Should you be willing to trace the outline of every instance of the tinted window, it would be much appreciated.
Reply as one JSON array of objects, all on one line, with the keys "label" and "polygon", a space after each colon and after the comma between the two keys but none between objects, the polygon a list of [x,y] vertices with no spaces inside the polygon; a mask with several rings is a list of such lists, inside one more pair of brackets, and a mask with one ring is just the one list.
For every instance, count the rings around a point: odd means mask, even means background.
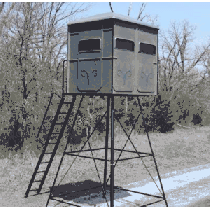
[{"label": "tinted window", "polygon": [[144,53],[152,55],[155,55],[156,53],[156,46],[150,44],[140,43],[140,51],[138,52],[143,53]]},{"label": "tinted window", "polygon": [[81,40],[79,43],[79,51],[89,51],[100,50],[100,39],[89,39],[87,40]]},{"label": "tinted window", "polygon": [[116,38],[116,48],[118,49],[125,50],[134,51],[134,42],[129,40],[124,39]]}]

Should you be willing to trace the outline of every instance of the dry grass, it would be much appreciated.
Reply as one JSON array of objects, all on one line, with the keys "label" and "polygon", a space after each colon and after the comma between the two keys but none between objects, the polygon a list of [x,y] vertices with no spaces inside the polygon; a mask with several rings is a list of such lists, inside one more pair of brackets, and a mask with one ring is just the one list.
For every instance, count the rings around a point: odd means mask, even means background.
[{"label": "dry grass", "polygon": [[[151,133],[150,137],[157,161],[160,173],[162,178],[170,175],[168,173],[179,170],[187,169],[195,166],[209,163],[210,153],[209,155],[210,143],[210,127],[199,127],[201,128],[183,129],[177,129],[172,133],[165,134],[155,133]],[[30,180],[38,159],[34,154],[28,151],[22,155],[17,155],[7,158],[1,159],[1,166],[0,174],[1,178],[0,187],[0,206],[36,206],[38,207],[45,206],[48,196],[48,192],[40,195],[24,198],[24,194]],[[115,170],[115,186],[125,186],[131,183],[146,179],[150,181],[148,173],[144,168],[140,159],[135,159],[117,163]],[[61,184],[80,182],[87,180],[91,180],[98,183],[99,181],[93,160],[78,158],[77,159],[71,169],[67,174]],[[149,152],[148,140],[147,140],[146,135],[132,135],[132,140],[139,151],[145,152]],[[61,155],[57,155],[50,170],[43,188],[43,192],[48,191],[53,181]],[[65,156],[64,161],[59,175],[58,184],[68,169],[74,157]],[[118,134],[115,140],[115,148],[122,148],[127,138]],[[152,159],[149,157],[144,159],[145,163],[149,168],[152,175],[156,177],[156,173]],[[103,179],[104,162],[100,161],[96,161],[102,181]],[[100,151],[98,152],[94,152],[94,157],[104,157],[104,151]],[[104,141],[99,141],[96,146],[93,142],[94,148],[104,147]],[[128,143],[127,150],[132,149],[132,145]],[[130,157],[125,153],[123,153],[122,157]],[[108,174],[110,168],[108,164]]]}]

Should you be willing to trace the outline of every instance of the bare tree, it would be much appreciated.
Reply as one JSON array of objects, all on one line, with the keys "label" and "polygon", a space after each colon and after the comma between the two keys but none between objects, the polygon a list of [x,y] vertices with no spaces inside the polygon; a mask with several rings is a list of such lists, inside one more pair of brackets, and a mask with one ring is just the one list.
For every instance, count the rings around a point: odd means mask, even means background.
[{"label": "bare tree", "polygon": [[129,16],[132,9],[132,3],[131,1],[129,7],[128,12],[128,16]]},{"label": "bare tree", "polygon": [[191,44],[193,40],[193,37],[195,29],[194,27],[190,25],[188,21],[185,21],[181,24],[172,23],[171,28],[168,32],[168,36],[162,33],[162,38],[161,49],[162,57],[160,57],[159,75],[160,80],[159,83],[162,89],[167,90],[171,90],[170,95],[170,99],[172,99],[177,90],[181,90],[185,87],[191,87],[191,90],[195,89],[198,84],[202,81],[197,78],[199,73],[196,73],[198,65],[202,63],[202,60],[209,50],[210,44],[206,46],[196,46],[195,50],[192,49]]},{"label": "bare tree", "polygon": [[208,89],[207,80],[206,76],[207,71],[203,71],[200,69],[207,60],[210,46],[210,42],[205,45],[196,46],[193,48],[191,44],[193,41],[195,29],[188,21],[184,21],[181,23],[172,23],[167,35],[165,33],[161,33],[160,48],[160,53],[159,57],[160,61],[159,70],[159,92],[162,96],[164,98],[171,102],[171,107],[178,113],[174,113],[177,117],[189,115],[190,110],[190,117],[199,110],[204,109],[207,111],[206,107],[207,105],[204,99],[208,96],[204,93],[206,88]]},{"label": "bare tree", "polygon": [[111,2],[109,2],[109,6],[112,12],[114,12],[112,8],[112,6]]},{"label": "bare tree", "polygon": [[143,16],[143,13],[145,9],[146,5],[146,3],[142,3],[141,5],[137,19],[138,20],[143,21],[143,19],[147,16]]},{"label": "bare tree", "polygon": [[[148,14],[143,14],[145,13],[146,3],[142,3],[140,7],[139,14],[138,12],[137,20],[142,21],[144,21],[152,24],[153,26],[157,21],[157,16],[153,17],[152,16]],[[130,16],[133,4],[131,1],[128,8],[128,16]],[[114,11],[112,7],[112,3],[110,2],[109,2],[109,5],[111,12],[115,12]]]},{"label": "bare tree", "polygon": [[0,42],[1,48],[0,53],[1,57],[0,64],[2,79],[2,86],[6,88],[10,93],[9,104],[5,102],[1,104],[7,107],[11,107],[11,109],[22,115],[23,122],[31,121],[30,117],[34,117],[36,114],[41,119],[45,110],[44,109],[49,96],[52,91],[55,92],[60,93],[62,84],[61,75],[61,67],[62,59],[66,57],[66,46],[67,42],[66,31],[66,21],[68,21],[74,16],[88,9],[89,5],[81,3],[74,3],[48,2],[44,3],[40,2],[35,3],[31,2],[19,3],[11,3],[1,4],[2,12],[0,13],[1,23],[0,35],[2,38]]},{"label": "bare tree", "polygon": [[158,19],[157,15],[154,17],[153,17],[149,14],[145,14],[146,5],[147,5],[146,3],[142,3],[140,7],[138,17],[137,15],[137,20],[142,21],[148,22],[149,23],[153,25],[155,25]]},{"label": "bare tree", "polygon": [[1,13],[4,7],[5,3],[6,2],[1,2],[0,5],[0,13]]}]

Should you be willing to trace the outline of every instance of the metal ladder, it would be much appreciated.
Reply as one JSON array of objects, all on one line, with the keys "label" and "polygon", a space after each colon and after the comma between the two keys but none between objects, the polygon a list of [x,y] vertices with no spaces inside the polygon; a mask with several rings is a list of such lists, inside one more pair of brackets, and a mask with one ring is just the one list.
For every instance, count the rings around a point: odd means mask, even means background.
[{"label": "metal ladder", "polygon": [[[65,102],[65,96],[63,95],[58,106],[58,108],[55,116],[52,123],[48,136],[46,140],[45,145],[37,163],[36,167],[29,184],[27,190],[25,194],[25,198],[27,198],[29,194],[30,191],[34,191],[38,194],[41,190],[52,163],[60,142],[61,138],[63,137],[63,133],[67,124],[69,118],[75,103],[76,97],[77,96],[72,96],[72,102]],[[62,106],[65,104],[70,104],[70,107],[69,107],[67,112],[61,112]],[[59,120],[59,116],[63,116],[61,115],[66,115],[64,122],[60,123]],[[54,129],[56,125],[61,125],[60,132],[55,132]],[[54,135],[58,135],[56,142],[54,142],[51,138],[52,134]],[[34,183],[38,183],[38,188],[34,189],[31,188]],[[39,170],[40,165],[44,165],[45,163],[44,170]],[[40,179],[41,178],[36,179],[41,173],[42,178]],[[47,161],[44,160],[45,156],[46,158],[48,155]],[[46,150],[49,148],[50,152]],[[54,148],[50,148],[53,147],[54,145]]]}]

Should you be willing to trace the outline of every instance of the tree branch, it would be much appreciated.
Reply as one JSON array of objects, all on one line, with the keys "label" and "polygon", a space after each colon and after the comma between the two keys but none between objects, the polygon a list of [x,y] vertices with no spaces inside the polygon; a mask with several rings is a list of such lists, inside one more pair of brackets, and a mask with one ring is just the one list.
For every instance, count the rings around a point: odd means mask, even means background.
[{"label": "tree branch", "polygon": [[113,13],[115,12],[113,11],[111,2],[109,2],[109,6],[112,12]]}]

